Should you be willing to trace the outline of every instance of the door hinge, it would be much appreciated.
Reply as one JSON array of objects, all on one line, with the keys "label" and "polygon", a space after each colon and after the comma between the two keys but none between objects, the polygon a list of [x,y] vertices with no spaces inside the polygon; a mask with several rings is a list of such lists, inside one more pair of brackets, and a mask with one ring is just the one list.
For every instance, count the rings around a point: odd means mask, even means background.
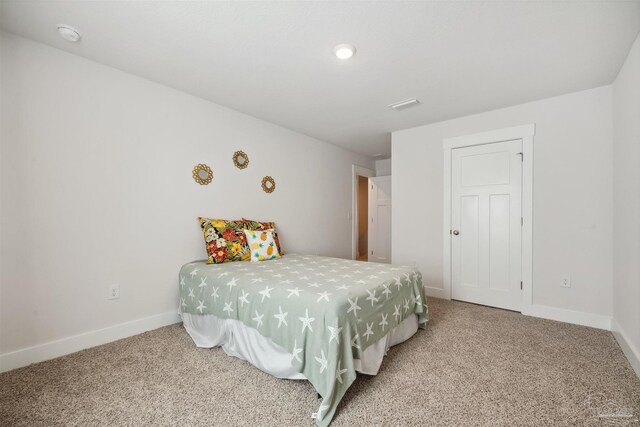
[{"label": "door hinge", "polygon": [[523,217],[521,217],[521,226],[523,226]]},{"label": "door hinge", "polygon": [[521,280],[520,284],[520,288],[522,291],[523,287],[523,283]]},{"label": "door hinge", "polygon": [[373,251],[371,251],[371,255],[373,255]]},{"label": "door hinge", "polygon": [[452,229],[450,229],[450,235],[452,235]]},{"label": "door hinge", "polygon": [[516,154],[521,156],[521,162],[523,162],[524,155],[523,152],[520,152]]}]

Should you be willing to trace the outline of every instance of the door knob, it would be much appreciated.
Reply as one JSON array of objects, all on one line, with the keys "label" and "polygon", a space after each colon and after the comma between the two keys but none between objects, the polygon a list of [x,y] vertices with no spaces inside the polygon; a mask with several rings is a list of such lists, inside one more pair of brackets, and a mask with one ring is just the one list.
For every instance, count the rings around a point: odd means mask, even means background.
[{"label": "door knob", "polygon": [[453,235],[457,235],[455,236],[459,235],[459,231],[457,230],[453,230]]}]

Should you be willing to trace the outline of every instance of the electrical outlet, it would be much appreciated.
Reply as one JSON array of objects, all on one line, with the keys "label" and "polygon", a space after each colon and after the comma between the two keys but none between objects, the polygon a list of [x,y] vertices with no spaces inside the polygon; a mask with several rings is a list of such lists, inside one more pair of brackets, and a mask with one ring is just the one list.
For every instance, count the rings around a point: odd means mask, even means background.
[{"label": "electrical outlet", "polygon": [[568,274],[564,274],[563,276],[562,274],[560,285],[561,287],[570,288],[571,286],[571,276]]},{"label": "electrical outlet", "polygon": [[108,296],[107,299],[110,300],[119,299],[120,290],[119,285],[120,284],[114,284],[109,286]]}]

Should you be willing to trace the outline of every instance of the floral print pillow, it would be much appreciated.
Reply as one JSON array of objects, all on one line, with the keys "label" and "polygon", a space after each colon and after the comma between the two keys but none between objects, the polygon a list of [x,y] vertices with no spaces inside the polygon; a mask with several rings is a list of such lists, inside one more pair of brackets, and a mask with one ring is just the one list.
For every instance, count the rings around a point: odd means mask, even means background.
[{"label": "floral print pillow", "polygon": [[276,226],[275,222],[262,222],[243,218],[242,220],[245,224],[245,228],[251,230],[258,230],[260,231],[273,230],[273,235],[276,246],[278,251],[280,255],[285,255],[281,247],[279,238],[276,230]]},{"label": "floral print pillow", "polygon": [[274,230],[270,229],[262,231],[243,229],[251,252],[251,261],[254,262],[280,258],[280,256],[274,238]]},{"label": "floral print pillow", "polygon": [[233,221],[198,217],[204,236],[209,264],[237,261],[249,260],[251,255],[246,242],[246,238],[243,229],[245,225],[243,221]]}]

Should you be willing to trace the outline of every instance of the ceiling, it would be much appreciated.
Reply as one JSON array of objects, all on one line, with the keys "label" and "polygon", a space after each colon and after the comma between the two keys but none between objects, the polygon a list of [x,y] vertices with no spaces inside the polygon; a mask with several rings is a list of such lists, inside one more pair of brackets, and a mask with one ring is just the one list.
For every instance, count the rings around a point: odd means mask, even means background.
[{"label": "ceiling", "polygon": [[[475,1],[471,2],[337,1],[288,2],[278,1],[243,2],[39,1],[1,1],[0,24],[3,29],[177,89],[362,154],[384,158],[390,155],[390,131],[421,125],[611,83],[618,72],[640,28],[640,1]],[[83,38],[77,45],[65,41],[57,35],[56,24],[76,26]],[[331,51],[339,43],[353,43],[358,51],[351,60],[341,61]],[[399,112],[389,109],[388,104],[416,96],[423,104]]]}]

